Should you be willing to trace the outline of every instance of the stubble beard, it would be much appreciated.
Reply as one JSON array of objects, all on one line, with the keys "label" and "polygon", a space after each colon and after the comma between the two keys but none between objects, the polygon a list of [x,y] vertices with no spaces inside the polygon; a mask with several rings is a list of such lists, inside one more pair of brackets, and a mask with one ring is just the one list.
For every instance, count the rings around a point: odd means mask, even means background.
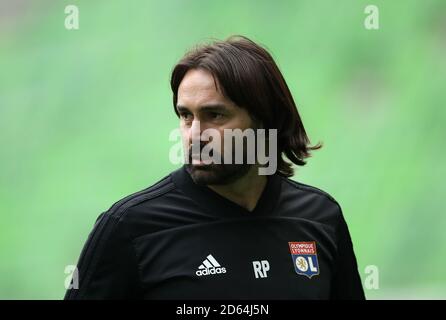
[{"label": "stubble beard", "polygon": [[244,176],[249,172],[253,164],[217,164],[199,165],[195,165],[190,163],[186,165],[186,170],[190,175],[195,184],[200,185],[224,185],[232,183]]}]

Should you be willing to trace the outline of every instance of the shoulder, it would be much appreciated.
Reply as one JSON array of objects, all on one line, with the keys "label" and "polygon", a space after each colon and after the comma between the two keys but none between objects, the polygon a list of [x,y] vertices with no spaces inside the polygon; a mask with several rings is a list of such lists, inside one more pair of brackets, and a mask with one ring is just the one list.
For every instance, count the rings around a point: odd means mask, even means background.
[{"label": "shoulder", "polygon": [[312,195],[316,199],[330,203],[335,206],[339,206],[339,204],[332,195],[325,191],[319,188],[293,180],[288,178],[282,177],[283,185],[285,185],[284,190],[286,192],[301,194]]},{"label": "shoulder", "polygon": [[169,174],[150,186],[142,190],[133,193],[117,201],[105,212],[102,214],[108,215],[116,219],[122,219],[128,210],[141,204],[147,202],[153,202],[157,199],[164,196],[175,189],[175,186],[173,182],[170,174]]},{"label": "shoulder", "polygon": [[183,213],[187,204],[185,197],[175,183],[172,174],[177,171],[173,171],[145,189],[135,192],[117,201],[106,211],[99,215],[96,221],[96,225],[100,224],[105,225],[104,230],[109,229],[111,234],[115,237],[130,239],[136,237],[142,234],[151,233],[172,227],[184,223],[185,218]]},{"label": "shoulder", "polygon": [[169,174],[150,186],[146,188],[128,195],[113,203],[111,207],[97,216],[93,229],[89,235],[89,240],[95,243],[103,242],[110,244],[107,246],[116,247],[129,243],[139,229],[137,226],[141,224],[142,219],[152,219],[146,215],[142,214],[141,206],[148,207],[160,202],[162,198],[169,194],[175,187]]},{"label": "shoulder", "polygon": [[343,219],[343,215],[341,207],[337,200],[332,195],[326,191],[317,187],[299,182],[288,178],[282,177],[281,201],[282,205],[286,210],[288,216],[299,217],[310,221],[317,222],[337,228]]},{"label": "shoulder", "polygon": [[[107,210],[103,212],[97,217],[92,231],[89,233],[87,241],[83,248],[77,265],[82,278],[84,290],[90,290],[92,295],[95,289],[96,290],[94,281],[89,284],[93,277],[100,277],[101,281],[105,281],[106,277],[111,276],[107,283],[103,282],[102,285],[107,286],[113,286],[122,281],[130,281],[128,276],[133,276],[134,264],[134,254],[132,244],[135,232],[139,232],[139,230],[132,221],[124,218],[129,210],[145,202],[155,201],[175,189],[169,174],[152,185],[144,189],[133,193],[117,201]],[[130,284],[128,283],[114,289],[123,290]],[[107,276],[100,273],[104,270],[111,274]],[[100,294],[111,295],[112,291]],[[87,291],[82,291],[82,296],[86,295]],[[70,293],[71,297],[80,293]],[[119,273],[119,278],[115,275]]]}]

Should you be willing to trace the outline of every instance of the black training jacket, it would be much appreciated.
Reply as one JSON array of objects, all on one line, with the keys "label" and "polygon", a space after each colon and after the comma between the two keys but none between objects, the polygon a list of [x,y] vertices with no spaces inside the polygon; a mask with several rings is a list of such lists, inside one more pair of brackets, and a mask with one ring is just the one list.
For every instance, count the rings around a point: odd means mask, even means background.
[{"label": "black training jacket", "polygon": [[68,289],[64,299],[365,299],[348,228],[339,205],[330,195],[316,188],[293,181],[277,174],[270,176],[255,209],[251,212],[221,196],[205,186],[196,185],[183,166],[150,187],[118,201],[107,211],[99,215],[78,260],[78,289]]}]

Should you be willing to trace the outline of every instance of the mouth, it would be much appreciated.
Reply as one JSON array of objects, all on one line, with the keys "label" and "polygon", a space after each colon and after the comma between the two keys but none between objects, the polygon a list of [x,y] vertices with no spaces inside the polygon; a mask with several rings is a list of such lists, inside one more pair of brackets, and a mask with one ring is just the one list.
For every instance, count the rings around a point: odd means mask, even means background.
[{"label": "mouth", "polygon": [[208,164],[205,164],[201,159],[197,158],[195,159],[193,158],[191,163],[193,163],[191,164],[197,167],[201,167],[208,166]]},{"label": "mouth", "polygon": [[190,164],[197,168],[204,169],[211,167],[214,163],[213,159],[215,152],[214,150],[210,150],[209,155],[209,156],[205,155],[204,157],[201,153],[202,149],[201,147],[197,154],[197,152],[193,153],[194,150],[190,149],[189,152],[190,152],[189,161]]},{"label": "mouth", "polygon": [[[202,148],[200,148],[200,150],[193,150],[191,147],[190,154],[189,163],[197,167],[203,167],[208,165],[204,163],[202,159],[201,152]],[[195,151],[196,153],[192,153]],[[197,152],[198,151],[198,154]]]},{"label": "mouth", "polygon": [[189,163],[193,165],[195,167],[204,167],[209,165],[207,163],[206,165],[202,159],[200,154],[191,154],[190,158],[189,159]]}]

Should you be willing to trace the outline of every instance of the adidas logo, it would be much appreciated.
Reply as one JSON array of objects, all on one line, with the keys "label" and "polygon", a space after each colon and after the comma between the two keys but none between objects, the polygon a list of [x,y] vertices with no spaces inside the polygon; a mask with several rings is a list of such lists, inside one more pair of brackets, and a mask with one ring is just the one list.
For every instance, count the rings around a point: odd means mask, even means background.
[{"label": "adidas logo", "polygon": [[200,266],[199,265],[197,272],[196,270],[196,275],[199,276],[203,276],[217,274],[226,273],[226,269],[219,264],[211,254],[209,254]]}]

